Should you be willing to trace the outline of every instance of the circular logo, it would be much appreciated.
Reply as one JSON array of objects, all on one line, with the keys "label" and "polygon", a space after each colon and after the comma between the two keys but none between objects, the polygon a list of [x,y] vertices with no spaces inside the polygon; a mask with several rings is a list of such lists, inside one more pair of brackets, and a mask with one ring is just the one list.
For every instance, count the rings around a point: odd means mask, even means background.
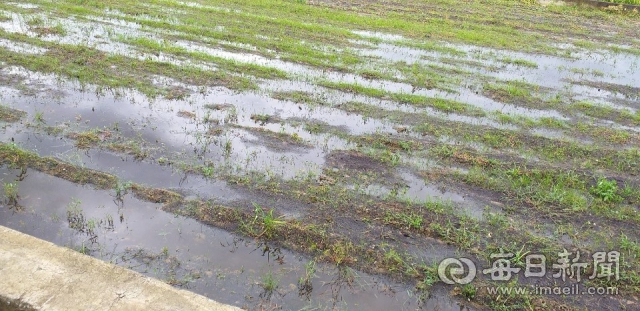
[{"label": "circular logo", "polygon": [[[466,258],[446,258],[439,264],[438,269],[438,273],[440,280],[447,284],[453,285],[454,284],[462,284],[462,285],[470,283],[475,278],[476,274],[476,266],[470,259]],[[466,265],[467,269],[464,269]]]}]

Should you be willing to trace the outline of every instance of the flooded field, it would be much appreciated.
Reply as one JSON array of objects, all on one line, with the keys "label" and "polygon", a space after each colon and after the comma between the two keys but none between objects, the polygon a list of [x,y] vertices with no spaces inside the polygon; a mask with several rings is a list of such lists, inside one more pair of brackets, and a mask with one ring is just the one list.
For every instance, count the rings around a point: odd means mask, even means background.
[{"label": "flooded field", "polygon": [[[640,49],[638,13],[555,2],[490,0],[481,2],[437,1],[180,1],[168,0],[122,1],[32,0],[0,3],[0,177],[4,188],[0,224],[133,270],[224,303],[251,310],[527,310],[638,309],[640,281]],[[564,249],[587,261],[600,252],[619,251],[619,278],[557,278],[551,264],[557,264]],[[492,266],[494,253],[511,253],[510,265],[524,269],[527,254],[544,254],[548,272],[540,278],[525,278],[522,272],[505,283],[482,270]],[[616,295],[545,295],[537,292],[496,294],[489,289],[577,285],[596,288],[616,287]],[[469,284],[446,284],[437,273],[441,261],[464,256],[479,266],[476,278]],[[599,274],[589,265],[583,275]]]}]

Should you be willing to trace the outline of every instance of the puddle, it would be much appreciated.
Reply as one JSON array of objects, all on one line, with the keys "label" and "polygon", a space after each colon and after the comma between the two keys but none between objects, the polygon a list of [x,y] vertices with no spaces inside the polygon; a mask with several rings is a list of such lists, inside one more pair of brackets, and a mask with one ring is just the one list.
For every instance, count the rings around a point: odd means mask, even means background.
[{"label": "puddle", "polygon": [[[0,176],[3,182],[17,182],[19,189],[19,210],[3,204],[0,210],[0,224],[43,239],[87,253],[97,258],[130,268],[225,303],[251,309],[285,304],[289,309],[322,308],[385,310],[402,308],[408,310],[420,308],[416,298],[406,287],[366,274],[349,270],[341,271],[331,266],[318,263],[306,291],[297,286],[299,278],[305,275],[309,260],[290,252],[242,239],[220,230],[203,225],[195,221],[161,211],[159,205],[140,201],[126,194],[122,203],[115,200],[114,191],[100,191],[81,186],[29,169],[22,181],[18,181],[19,170],[1,168]],[[434,291],[422,307],[429,309],[434,307],[446,310],[461,310],[459,304],[447,297],[446,291]],[[273,276],[276,285],[272,291],[266,290],[264,285],[269,276]]]},{"label": "puddle", "polygon": [[[210,10],[226,12],[232,12],[232,10],[231,9],[217,6],[203,5],[199,3],[193,2],[176,2],[179,4],[186,7],[193,8],[207,9]],[[233,10],[233,12],[240,13],[243,11],[237,10]]]},{"label": "puddle", "polygon": [[[466,194],[458,192],[444,185],[428,184],[421,178],[417,178],[414,174],[406,172],[400,172],[402,180],[398,187],[394,188],[379,184],[372,184],[363,189],[358,189],[365,194],[381,198],[389,197],[390,196],[417,204],[421,204],[434,201],[439,202],[451,203],[458,212],[462,214],[473,218],[477,220],[483,220],[486,207],[482,205],[472,197]],[[351,189],[355,189],[353,185]]]},{"label": "puddle", "polygon": [[[462,87],[456,90],[457,94],[435,90],[416,89],[408,84],[388,81],[367,79],[355,74],[332,72],[254,54],[231,52],[188,41],[177,41],[173,44],[189,51],[202,53],[235,61],[260,65],[282,70],[310,82],[320,79],[335,82],[350,83],[395,93],[406,93],[460,101],[485,110],[521,115],[533,118],[547,117],[565,119],[563,115],[556,111],[530,109],[497,102],[477,94],[474,90]],[[216,70],[215,64],[185,60],[161,53],[155,54],[141,53],[131,46],[111,39],[118,36],[151,38],[158,41],[164,41],[161,37],[148,31],[142,31],[139,25],[135,23],[97,17],[91,17],[92,23],[74,19],[61,20],[51,19],[46,23],[61,23],[70,28],[64,36],[45,36],[43,40],[70,44],[80,42],[105,52],[125,55],[139,59],[170,63],[179,66],[193,66],[206,70]],[[638,59],[632,59],[622,65],[607,58],[590,55],[590,59],[572,60],[556,57],[533,55],[500,51],[490,49],[447,44],[452,48],[467,52],[472,55],[458,58],[469,62],[480,54],[486,54],[497,59],[507,57],[542,62],[537,68],[521,68],[516,66],[495,72],[477,72],[482,74],[505,80],[523,80],[545,86],[549,86],[544,83],[549,76],[556,77],[550,82],[552,88],[560,88],[568,77],[558,69],[570,62],[576,68],[586,67],[590,70],[605,70],[617,72],[624,77],[623,82],[634,84],[637,79],[632,72],[622,70],[631,62],[636,63]],[[424,64],[430,64],[424,58],[443,56],[437,52],[414,49],[383,43],[372,49],[359,50],[363,56],[376,56],[388,61],[420,62]],[[30,35],[24,18],[14,13],[13,20],[3,24],[7,31],[22,32]],[[429,108],[419,110],[445,119],[469,122],[469,118],[440,113]],[[336,96],[344,101],[355,100],[371,102],[371,98],[340,93]],[[413,108],[386,101],[376,101],[382,105],[386,105],[391,109],[405,111]],[[290,81],[294,90],[301,90],[304,86]],[[273,85],[265,84],[263,90],[273,90]],[[499,128],[501,126],[482,120],[487,125]],[[360,35],[380,36],[380,34],[364,33]],[[614,68],[599,68],[602,63]],[[436,62],[438,66],[452,66]],[[318,92],[327,92],[315,87]],[[616,80],[607,79],[608,83]],[[533,77],[536,81],[528,81]]]},{"label": "puddle", "polygon": [[[0,86],[0,102],[28,114],[21,122],[4,125],[0,138],[45,156],[52,156],[77,165],[113,174],[122,180],[178,191],[188,198],[212,199],[220,203],[253,200],[251,193],[214,178],[217,171],[237,175],[256,173],[267,179],[273,176],[288,179],[321,174],[332,151],[353,149],[356,144],[334,135],[309,131],[300,122],[315,122],[351,135],[398,133],[398,124],[341,110],[339,106],[348,102],[362,102],[382,111],[422,114],[452,122],[452,126],[477,125],[496,129],[519,130],[517,126],[498,123],[490,118],[443,113],[431,108],[418,108],[388,100],[319,87],[321,81],[348,83],[384,91],[458,101],[490,113],[496,111],[513,116],[570,120],[559,111],[529,108],[502,103],[483,96],[480,88],[487,82],[507,80],[522,81],[560,92],[574,99],[587,99],[609,107],[637,112],[637,106],[618,104],[618,100],[635,100],[622,94],[573,83],[587,78],[594,85],[601,83],[629,86],[640,85],[638,55],[582,52],[574,46],[564,46],[566,57],[521,53],[442,42],[443,49],[411,48],[403,36],[367,31],[352,31],[362,40],[351,40],[360,47],[355,52],[366,59],[367,65],[356,65],[350,74],[287,61],[286,57],[248,44],[207,38],[203,44],[182,39],[170,42],[177,47],[245,64],[255,64],[285,71],[291,80],[258,80],[259,89],[240,93],[222,87],[204,88],[179,83],[170,77],[154,76],[156,85],[183,89],[188,96],[182,99],[148,98],[134,90],[103,91],[98,88],[3,65],[1,73],[15,84]],[[19,184],[21,211],[5,205],[0,210],[0,224],[89,253],[93,256],[131,268],[221,301],[250,309],[271,309],[284,305],[291,309],[395,309],[462,310],[445,288],[435,287],[426,303],[419,305],[413,292],[405,286],[359,272],[319,264],[308,288],[299,288],[298,279],[304,275],[309,259],[289,251],[271,248],[160,210],[160,206],[125,196],[123,202],[114,199],[113,191],[97,191],[30,170]],[[63,24],[65,35],[45,35],[37,38],[54,43],[88,45],[107,53],[216,71],[216,63],[198,62],[167,54],[141,53],[135,46],[119,42],[124,38],[146,38],[161,42],[168,36],[185,34],[142,26],[142,21],[161,21],[177,25],[179,20],[163,20],[144,14],[135,16],[107,9],[106,17],[94,16],[63,18],[39,14],[45,25]],[[400,171],[397,186],[375,184],[359,190],[378,197],[394,196],[399,199],[419,203],[434,200],[450,202],[457,213],[482,221],[487,209],[481,192],[429,183],[408,171]],[[398,62],[423,65],[453,74],[462,81],[448,90],[416,88],[407,83],[365,78],[355,72],[391,67]],[[107,131],[135,143],[148,154],[142,161],[131,155],[98,149],[78,150],[64,132]],[[425,249],[432,241],[415,239],[404,249],[430,262],[439,256],[454,255],[451,248]],[[308,105],[270,98],[270,93],[302,90],[323,98],[324,105]],[[0,30],[37,37],[27,24],[31,16],[8,12],[9,21],[0,22]],[[19,53],[44,54],[47,50],[0,38],[0,47]],[[302,206],[281,201],[274,203],[286,217],[303,219]],[[180,2],[180,9],[172,9],[174,13],[189,14],[191,8],[233,12],[229,9],[192,2]],[[402,164],[426,170],[439,166],[434,160],[401,156]],[[180,165],[202,165],[211,170],[211,178],[181,173]],[[572,139],[562,131],[533,128],[529,133],[563,141]],[[442,136],[439,141],[485,151],[487,146]],[[595,120],[602,126],[640,132],[639,127],[626,127],[607,120]],[[4,182],[14,182],[19,172],[3,167],[0,176]],[[41,123],[64,130],[62,135],[46,135]],[[278,282],[274,290],[267,290],[264,285],[271,276]],[[391,69],[384,73],[404,82],[402,74]],[[255,117],[272,118],[271,122],[257,122]],[[234,10],[240,17],[252,14]],[[224,26],[213,30],[228,33]],[[26,9],[37,6],[14,4]],[[259,35],[262,40],[273,40],[269,36]],[[327,52],[331,47],[313,47]],[[571,244],[563,235],[560,242]]]},{"label": "puddle", "polygon": [[0,47],[7,49],[13,52],[19,53],[30,54],[41,54],[46,53],[47,49],[20,42],[15,42],[10,40],[2,39],[0,37]]},{"label": "puddle", "polygon": [[353,33],[365,38],[374,38],[389,41],[393,41],[402,40],[406,39],[404,37],[400,35],[388,34],[379,32],[363,31],[352,31]]},{"label": "puddle", "polygon": [[[438,60],[444,57],[443,53],[412,48],[386,43],[381,43],[359,51],[362,55],[375,57],[388,62],[405,62],[409,64],[419,63],[425,65],[433,65],[466,70],[477,76],[485,76],[500,80],[513,80],[522,81],[548,88],[559,90],[566,89],[577,96],[583,96],[584,88],[578,87],[568,82],[577,78],[583,78],[584,73],[591,73],[588,78],[596,82],[619,84],[625,86],[634,86],[640,84],[640,56],[622,53],[615,54],[603,51],[595,52],[580,52],[572,54],[572,58],[505,51],[473,46],[447,43],[442,43],[443,46],[464,52],[465,56],[447,56],[447,63],[458,61],[455,67]],[[477,94],[472,89],[458,88],[459,96],[444,93],[439,95],[448,99],[456,99],[465,103],[487,110],[494,110],[537,118],[542,117],[565,118],[560,114],[554,111],[527,109],[507,104],[499,103]],[[499,62],[503,59],[522,60],[536,65],[536,68],[526,66],[504,65]],[[481,59],[487,67],[499,68],[499,70],[488,70],[484,67],[470,66],[466,64]]]},{"label": "puddle", "polygon": [[[214,88],[205,93],[196,93],[186,100],[149,99],[134,91],[116,91],[117,95],[96,93],[88,86],[81,87],[75,83],[60,81],[53,75],[43,75],[8,66],[3,72],[18,75],[24,79],[23,85],[37,88],[37,94],[27,95],[15,89],[3,86],[0,98],[6,105],[27,111],[29,121],[37,114],[41,114],[46,125],[57,126],[73,131],[85,131],[95,129],[105,129],[129,139],[137,138],[149,144],[151,149],[168,156],[174,155],[201,163],[205,161],[219,163],[221,158],[229,158],[233,164],[254,170],[273,172],[286,178],[291,178],[298,174],[319,173],[323,164],[324,155],[334,149],[345,149],[353,146],[350,142],[325,134],[312,134],[299,127],[295,127],[285,124],[267,124],[261,127],[250,117],[257,114],[276,115],[283,119],[303,119],[325,122],[334,127],[345,127],[355,134],[383,132],[396,132],[391,125],[335,109],[321,107],[313,108],[276,100],[254,93],[238,93],[222,88]],[[303,152],[283,152],[271,150],[252,139],[246,139],[242,131],[232,129],[219,137],[207,137],[203,135],[214,120],[224,125],[227,121],[241,126],[265,128],[275,133],[295,135],[315,147]],[[20,143],[30,137],[29,131],[15,128],[6,134]],[[216,111],[204,107],[212,103],[224,103],[234,108]],[[51,145],[39,148],[53,155],[64,152],[68,145],[58,149]],[[177,116],[179,111],[187,111],[194,114],[194,119]],[[227,142],[230,146],[230,154],[225,156]],[[55,97],[49,96],[54,90],[58,93]],[[119,109],[109,109],[115,106]]]},{"label": "puddle", "polygon": [[[574,52],[572,58],[514,52],[442,42],[442,46],[463,52],[464,55],[447,56],[449,64],[459,59],[460,64],[450,65],[439,61],[445,53],[402,46],[392,43],[403,40],[402,36],[364,31],[356,31],[353,33],[366,38],[376,38],[386,42],[356,51],[363,56],[371,56],[379,58],[382,62],[373,60],[369,66],[378,67],[386,62],[399,62],[429,64],[447,68],[467,70],[472,74],[486,76],[501,80],[519,80],[554,89],[571,88],[567,82],[584,72],[591,73],[607,72],[607,75],[594,75],[595,82],[605,82],[631,86],[640,84],[640,77],[637,70],[640,62],[638,56],[621,53],[614,55],[603,52]],[[536,118],[544,117],[565,118],[559,113],[555,111],[528,109],[508,104],[499,103],[477,94],[473,90],[462,88],[455,90],[459,95],[431,90],[416,90],[408,84],[386,81],[367,79],[355,74],[333,72],[255,54],[232,52],[190,41],[175,41],[175,45],[188,51],[205,53],[214,56],[245,63],[256,64],[283,70],[297,77],[310,82],[320,79],[334,82],[353,83],[364,86],[399,93],[410,93],[456,100],[490,111],[496,111]],[[132,22],[119,20],[122,14],[118,12],[106,12],[115,18],[106,18],[90,16],[91,23],[75,19],[64,19],[47,18],[46,23],[60,23],[69,28],[64,36],[44,36],[42,40],[64,43],[76,43],[81,42],[103,51],[178,65],[194,66],[206,70],[216,70],[215,64],[187,61],[165,54],[150,54],[137,52],[134,47],[113,40],[116,36],[152,38],[157,41],[163,41],[162,36],[168,32],[155,29],[141,29],[140,25]],[[12,21],[0,23],[1,27],[8,31],[26,33],[31,36],[36,35],[29,32],[24,16],[12,12]],[[480,58],[489,65],[500,69],[490,70],[464,65]],[[520,60],[535,64],[535,67],[508,65],[503,64],[503,59]],[[184,2],[183,6],[223,11],[230,11],[226,8],[205,6],[198,3]],[[216,42],[216,44],[235,44],[232,42]],[[580,92],[576,88],[573,93]]]},{"label": "puddle", "polygon": [[543,128],[531,129],[530,133],[534,135],[538,135],[546,138],[553,139],[557,139],[567,141],[578,141],[585,144],[593,144],[592,140],[581,139],[577,139],[567,135],[563,131]]},{"label": "puddle", "polygon": [[21,14],[11,13],[12,20],[0,23],[0,28],[11,33],[21,33],[33,38],[37,37],[41,40],[63,44],[85,45],[106,53],[121,55],[141,60],[148,60],[169,63],[178,66],[189,66],[211,71],[217,70],[215,64],[185,60],[169,55],[161,53],[146,53],[140,52],[133,46],[114,40],[120,36],[127,37],[141,37],[154,39],[159,42],[163,40],[155,34],[141,30],[141,26],[135,23],[89,16],[91,22],[85,21],[79,18],[53,18],[43,14],[36,15],[44,20],[45,25],[51,26],[62,25],[65,31],[63,35],[48,34],[44,36],[40,36],[31,30],[27,23],[28,18]]},{"label": "puddle", "polygon": [[[48,81],[48,77],[39,78],[33,74],[31,83],[48,85],[51,89],[63,89],[65,93],[55,98],[45,95],[26,96],[18,91],[6,87],[1,98],[6,105],[27,111],[29,120],[38,113],[42,114],[44,121],[49,125],[58,125],[73,131],[85,131],[95,129],[106,129],[127,139],[137,138],[159,153],[158,157],[164,156],[202,163],[208,162],[223,166],[225,159],[230,159],[232,166],[267,172],[273,172],[291,179],[297,174],[306,174],[310,171],[318,173],[323,163],[324,153],[332,148],[346,146],[345,142],[307,133],[302,129],[289,126],[272,125],[264,126],[276,133],[286,130],[313,144],[314,148],[301,152],[273,151],[260,144],[244,139],[242,131],[230,129],[227,134],[220,137],[204,137],[208,125],[202,122],[209,109],[204,108],[204,103],[225,102],[234,105],[236,113],[234,123],[245,126],[257,126],[250,116],[254,114],[276,114],[274,100],[266,99],[254,94],[239,94],[223,89],[196,98],[198,105],[193,105],[194,101],[173,101],[161,99],[151,100],[136,92],[126,92],[117,97],[108,94],[101,96],[89,91],[73,91],[79,88],[72,83],[63,83]],[[7,139],[12,138],[19,144],[33,136],[29,131],[19,129],[20,125],[15,124],[5,134]],[[51,145],[39,147],[50,155],[64,153],[69,145],[59,148]],[[178,116],[177,111],[197,111],[195,120]],[[290,114],[281,114],[290,117],[305,117],[304,113]],[[226,154],[225,145],[229,144],[230,154]],[[292,106],[289,111],[298,111],[297,106]],[[119,109],[109,109],[115,105]],[[52,145],[65,145],[58,142]]]}]

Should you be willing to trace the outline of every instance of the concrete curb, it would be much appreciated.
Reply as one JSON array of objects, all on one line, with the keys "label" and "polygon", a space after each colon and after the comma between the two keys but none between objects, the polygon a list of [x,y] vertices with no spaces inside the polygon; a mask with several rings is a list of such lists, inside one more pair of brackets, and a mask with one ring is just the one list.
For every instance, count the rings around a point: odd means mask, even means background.
[{"label": "concrete curb", "polygon": [[174,288],[158,280],[146,277],[136,272],[117,266],[102,261],[53,244],[5,227],[0,226],[0,300],[28,309],[47,310],[223,310],[242,310],[235,307],[219,303],[191,292]]}]

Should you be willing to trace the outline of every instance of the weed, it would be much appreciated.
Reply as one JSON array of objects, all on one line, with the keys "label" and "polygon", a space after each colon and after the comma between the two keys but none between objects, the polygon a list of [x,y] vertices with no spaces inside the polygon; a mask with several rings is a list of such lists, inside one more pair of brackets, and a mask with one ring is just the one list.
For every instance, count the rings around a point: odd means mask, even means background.
[{"label": "weed", "polygon": [[0,120],[8,122],[15,122],[21,119],[26,113],[0,104]]},{"label": "weed", "polygon": [[403,213],[388,212],[386,218],[386,222],[398,221],[403,226],[410,229],[418,230],[422,229],[423,217],[417,213],[411,212],[401,212]]},{"label": "weed", "polygon": [[261,123],[263,125],[267,123],[271,118],[271,116],[266,114],[255,114],[251,115],[250,119],[255,121],[257,124],[258,122]]},{"label": "weed", "polygon": [[44,25],[44,19],[40,16],[34,16],[25,23],[30,26],[39,26]]},{"label": "weed", "polygon": [[117,201],[122,202],[124,197],[128,192],[128,190],[132,187],[133,183],[129,181],[124,183],[120,181],[118,181],[115,185],[114,189],[115,191],[115,196]]},{"label": "weed", "polygon": [[617,194],[618,188],[616,181],[612,180],[608,180],[605,178],[600,178],[597,182],[596,186],[591,189],[592,193],[605,202],[610,202],[614,203],[619,202],[622,198]]},{"label": "weed", "polygon": [[291,91],[287,92],[274,92],[272,95],[273,98],[280,100],[287,100],[291,101],[295,103],[310,105],[316,105],[317,101],[314,97],[312,93],[301,91]]},{"label": "weed", "polygon": [[84,255],[88,255],[90,251],[90,250],[85,244],[85,242],[82,242],[81,246],[80,246],[75,250]]},{"label": "weed", "polygon": [[305,123],[304,126],[304,130],[312,134],[318,134],[324,132],[323,125],[318,123]]},{"label": "weed", "polygon": [[33,119],[36,123],[40,123],[41,124],[45,123],[44,118],[44,113],[40,111],[36,112]]},{"label": "weed", "polygon": [[231,106],[231,107],[232,108],[228,109],[227,114],[224,120],[224,123],[229,123],[236,122],[238,121],[238,117],[237,110],[235,106]]},{"label": "weed", "polygon": [[414,229],[418,230],[421,229],[423,221],[423,217],[420,215],[412,213],[408,214],[401,214],[401,218],[404,220],[408,227]]},{"label": "weed", "polygon": [[464,248],[471,248],[479,239],[477,233],[480,229],[477,223],[475,223],[467,219],[463,219],[458,225],[448,220],[444,225],[435,222],[430,224],[430,228],[444,239],[452,242]]},{"label": "weed", "polygon": [[477,292],[477,288],[472,284],[470,283],[463,286],[462,285],[461,293],[463,297],[470,301],[471,300],[475,298]]},{"label": "weed", "polygon": [[107,217],[107,229],[112,230],[114,229],[114,220],[112,215],[108,214]]},{"label": "weed", "polygon": [[86,228],[86,222],[84,213],[81,207],[81,201],[74,198],[67,206],[67,218],[70,228],[74,229],[81,232],[84,232]]},{"label": "weed", "polygon": [[366,154],[371,157],[380,161],[380,162],[387,163],[392,166],[396,166],[400,163],[401,159],[400,155],[397,153],[393,152],[388,149],[385,149],[381,151],[370,150],[366,150],[365,153]]},{"label": "weed", "polygon": [[202,169],[202,173],[205,177],[209,178],[213,176],[214,170],[215,169],[211,166],[203,166]]},{"label": "weed", "polygon": [[12,20],[11,16],[4,12],[0,12],[0,22],[4,22]]},{"label": "weed", "polygon": [[402,257],[397,252],[395,249],[389,249],[385,252],[384,256],[385,262],[389,271],[393,272],[395,271],[399,271],[403,268],[405,263]]},{"label": "weed", "polygon": [[56,25],[51,28],[51,32],[54,34],[62,36],[66,35],[67,32],[66,31],[64,27],[61,23],[57,23]]},{"label": "weed", "polygon": [[4,192],[5,199],[8,205],[17,206],[19,197],[19,186],[17,182],[6,182],[3,184]]},{"label": "weed", "polygon": [[301,277],[299,278],[298,283],[299,291],[302,293],[310,293],[313,289],[312,283],[312,279],[315,277],[316,267],[316,263],[314,260],[310,260],[305,266],[305,274]]},{"label": "weed", "polygon": [[257,225],[262,231],[255,237],[260,237],[264,236],[267,238],[272,238],[276,234],[279,227],[285,223],[282,216],[278,217],[273,215],[274,210],[272,209],[267,212],[260,206],[257,203],[253,203],[255,216],[252,225]]},{"label": "weed", "polygon": [[330,261],[334,263],[339,266],[343,265],[347,265],[352,263],[356,260],[353,256],[355,248],[351,242],[340,242],[332,244],[328,249],[324,250],[324,256]]},{"label": "weed", "polygon": [[91,130],[85,132],[69,134],[68,137],[75,139],[76,143],[75,144],[78,149],[88,149],[93,146],[94,146],[100,142],[99,132],[96,130]]},{"label": "weed", "polygon": [[232,141],[229,139],[228,138],[225,142],[224,149],[224,154],[225,158],[228,158],[230,156],[233,149],[232,145]]},{"label": "weed", "polygon": [[518,250],[513,253],[514,255],[511,259],[511,261],[515,266],[524,267],[525,265],[524,259],[526,255],[527,255],[531,252],[527,251],[524,251],[525,244]]},{"label": "weed", "polygon": [[522,59],[514,59],[507,57],[505,58],[500,59],[500,62],[507,63],[505,64],[510,64],[531,68],[538,68],[538,65],[534,62],[528,60]]},{"label": "weed", "polygon": [[264,289],[267,293],[270,293],[277,289],[278,285],[279,287],[279,282],[274,275],[271,269],[269,269],[269,271],[262,277],[262,281],[261,284]]},{"label": "weed", "polygon": [[425,269],[425,275],[421,282],[417,285],[418,289],[426,289],[432,286],[440,280],[440,279],[437,274],[437,266],[435,269],[431,268]]}]

